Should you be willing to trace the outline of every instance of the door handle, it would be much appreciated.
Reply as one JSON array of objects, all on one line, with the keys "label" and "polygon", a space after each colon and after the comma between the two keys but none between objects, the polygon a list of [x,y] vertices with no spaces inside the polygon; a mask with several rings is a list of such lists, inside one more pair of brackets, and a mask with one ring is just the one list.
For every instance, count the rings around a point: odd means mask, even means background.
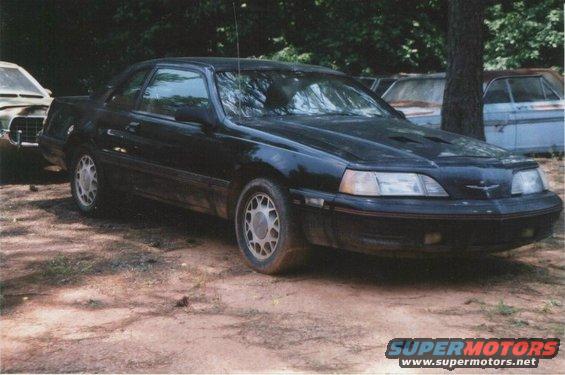
[{"label": "door handle", "polygon": [[140,124],[139,122],[132,121],[126,126],[126,130],[130,132],[136,132]]}]

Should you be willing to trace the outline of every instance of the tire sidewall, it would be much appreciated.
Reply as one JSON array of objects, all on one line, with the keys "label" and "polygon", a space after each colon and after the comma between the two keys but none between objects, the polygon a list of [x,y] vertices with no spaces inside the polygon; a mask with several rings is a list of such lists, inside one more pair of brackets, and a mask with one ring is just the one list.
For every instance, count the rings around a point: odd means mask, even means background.
[{"label": "tire sidewall", "polygon": [[[261,272],[271,273],[271,269],[278,268],[286,250],[290,246],[289,227],[291,218],[289,210],[288,198],[280,187],[271,181],[264,179],[257,179],[250,182],[243,190],[239,197],[236,209],[235,221],[236,233],[238,244],[244,258],[250,267]],[[266,259],[262,260],[255,257],[247,244],[244,231],[243,223],[246,207],[250,198],[257,193],[262,193],[266,194],[272,199],[279,216],[280,225],[279,240],[273,253]]]}]

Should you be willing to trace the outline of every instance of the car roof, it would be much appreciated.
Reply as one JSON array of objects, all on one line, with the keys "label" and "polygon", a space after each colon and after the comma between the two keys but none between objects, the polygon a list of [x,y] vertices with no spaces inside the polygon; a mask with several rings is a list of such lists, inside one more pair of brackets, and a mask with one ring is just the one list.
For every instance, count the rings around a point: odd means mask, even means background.
[{"label": "car roof", "polygon": [[[552,69],[546,68],[522,68],[524,69],[502,70],[485,70],[483,74],[483,79],[484,83],[488,83],[493,80],[497,78],[513,76],[541,75],[548,74],[555,76],[559,76],[562,81],[563,77],[561,75]],[[441,73],[422,74],[404,77],[399,80],[404,81],[409,80],[428,79],[437,79],[446,78],[446,72],[439,72]]]},{"label": "car roof", "polygon": [[325,67],[313,65],[296,63],[291,63],[268,60],[261,59],[214,57],[169,57],[145,61],[135,65],[156,64],[188,64],[197,65],[210,68],[216,71],[235,71],[239,69],[243,71],[248,70],[282,70],[291,71],[314,72],[344,75],[344,73]]},{"label": "car roof", "polygon": [[2,61],[0,61],[0,67],[5,68],[18,68],[20,67],[16,64],[8,62]]}]

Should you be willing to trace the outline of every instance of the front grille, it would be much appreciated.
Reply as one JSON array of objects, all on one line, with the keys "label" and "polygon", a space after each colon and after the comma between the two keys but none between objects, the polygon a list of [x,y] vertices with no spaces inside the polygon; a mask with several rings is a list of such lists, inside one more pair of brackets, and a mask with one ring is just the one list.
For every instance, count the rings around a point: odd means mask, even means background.
[{"label": "front grille", "polygon": [[34,143],[38,143],[37,136],[38,132],[42,129],[43,125],[44,117],[15,117],[12,121],[10,127],[10,138],[13,142],[17,142],[18,138],[18,131],[21,131],[21,142]]}]

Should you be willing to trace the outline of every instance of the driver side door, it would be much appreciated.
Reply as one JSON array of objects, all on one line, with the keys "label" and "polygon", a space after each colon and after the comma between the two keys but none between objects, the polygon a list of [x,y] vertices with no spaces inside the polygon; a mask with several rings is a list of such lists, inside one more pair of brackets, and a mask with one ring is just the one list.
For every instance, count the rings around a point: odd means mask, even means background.
[{"label": "driver side door", "polygon": [[210,172],[203,168],[206,159],[215,157],[215,135],[204,133],[201,124],[175,121],[175,112],[183,106],[207,107],[211,105],[205,77],[197,71],[179,67],[158,67],[144,89],[132,117],[135,126],[129,129],[128,139],[131,145],[131,155],[135,158],[136,174],[134,190],[140,194],[168,201],[177,202],[201,212],[214,212],[213,200],[210,195]]}]

